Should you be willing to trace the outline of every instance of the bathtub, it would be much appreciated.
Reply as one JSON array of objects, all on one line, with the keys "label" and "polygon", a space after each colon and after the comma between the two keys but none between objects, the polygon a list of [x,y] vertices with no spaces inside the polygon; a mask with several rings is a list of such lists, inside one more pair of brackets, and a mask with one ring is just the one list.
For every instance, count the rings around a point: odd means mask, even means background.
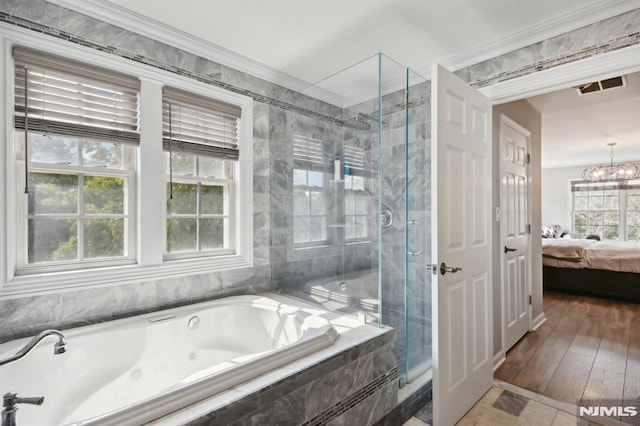
[{"label": "bathtub", "polygon": [[342,303],[346,305],[377,313],[379,305],[378,298],[378,275],[377,271],[366,271],[353,273],[327,278],[317,279],[309,282],[304,285],[304,290],[312,295]]},{"label": "bathtub", "polygon": [[[139,425],[156,419],[333,344],[338,334],[328,321],[319,315],[260,296],[237,296],[63,331],[67,341],[67,353],[53,355],[54,337],[47,337],[22,359],[0,366],[0,393],[15,392],[24,397],[45,396],[42,406],[20,405],[16,421],[20,425]],[[14,353],[29,339],[20,339],[0,345],[0,357]]]}]

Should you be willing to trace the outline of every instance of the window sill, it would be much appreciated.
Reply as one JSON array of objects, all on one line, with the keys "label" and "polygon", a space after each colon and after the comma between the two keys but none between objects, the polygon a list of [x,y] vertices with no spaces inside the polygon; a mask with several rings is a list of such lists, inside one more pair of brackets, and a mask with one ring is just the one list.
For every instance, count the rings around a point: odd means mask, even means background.
[{"label": "window sill", "polygon": [[10,278],[6,284],[0,288],[0,300],[16,296],[33,295],[58,292],[68,289],[92,288],[180,276],[219,272],[227,270],[251,267],[253,262],[242,255],[229,255],[203,258],[165,261],[163,264],[144,266],[138,265],[114,266],[78,271],[50,272],[26,275],[17,275]]}]

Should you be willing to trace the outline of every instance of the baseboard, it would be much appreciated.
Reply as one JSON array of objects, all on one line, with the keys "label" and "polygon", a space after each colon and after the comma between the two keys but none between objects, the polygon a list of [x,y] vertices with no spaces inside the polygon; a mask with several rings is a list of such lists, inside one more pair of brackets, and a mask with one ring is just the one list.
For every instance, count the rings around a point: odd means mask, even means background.
[{"label": "baseboard", "polygon": [[535,331],[542,325],[547,321],[545,314],[543,312],[535,318],[532,322],[532,327],[531,331]]},{"label": "baseboard", "polygon": [[498,353],[494,355],[493,360],[493,371],[495,372],[506,360],[506,353],[505,351],[501,349]]}]

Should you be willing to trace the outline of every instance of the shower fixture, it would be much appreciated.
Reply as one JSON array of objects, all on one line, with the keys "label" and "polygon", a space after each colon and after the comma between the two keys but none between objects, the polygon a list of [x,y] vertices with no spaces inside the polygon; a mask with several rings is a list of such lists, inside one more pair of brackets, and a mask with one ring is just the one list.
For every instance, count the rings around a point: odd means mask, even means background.
[{"label": "shower fixture", "polygon": [[[364,113],[357,113],[354,117],[345,121],[345,125],[359,130],[368,130],[371,128],[371,124],[367,121],[379,122],[378,118],[372,115]],[[382,125],[385,129],[389,124],[388,120],[382,120]]]},{"label": "shower fixture", "polygon": [[393,217],[393,213],[387,208],[386,208],[381,211],[380,216],[380,223],[383,228],[390,228],[393,224],[394,219]]},{"label": "shower fixture", "polygon": [[344,122],[345,126],[353,128],[359,130],[368,130],[372,127],[371,126],[370,124],[364,121],[359,120],[357,117],[347,120]]}]

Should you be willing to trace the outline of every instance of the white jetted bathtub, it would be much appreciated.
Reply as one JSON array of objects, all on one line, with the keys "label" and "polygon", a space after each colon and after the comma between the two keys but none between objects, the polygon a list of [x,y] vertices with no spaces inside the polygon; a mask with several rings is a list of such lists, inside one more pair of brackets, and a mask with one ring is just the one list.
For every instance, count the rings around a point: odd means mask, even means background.
[{"label": "white jetted bathtub", "polygon": [[[293,306],[283,304],[262,296],[237,296],[64,331],[67,353],[53,355],[56,337],[47,337],[24,357],[11,363],[0,366],[0,393],[17,392],[20,397],[45,397],[42,406],[20,405],[17,415],[17,425],[138,425],[158,418],[227,389],[332,344],[337,337],[337,333],[326,319]],[[20,339],[0,345],[0,359],[13,354],[29,339]]]}]

